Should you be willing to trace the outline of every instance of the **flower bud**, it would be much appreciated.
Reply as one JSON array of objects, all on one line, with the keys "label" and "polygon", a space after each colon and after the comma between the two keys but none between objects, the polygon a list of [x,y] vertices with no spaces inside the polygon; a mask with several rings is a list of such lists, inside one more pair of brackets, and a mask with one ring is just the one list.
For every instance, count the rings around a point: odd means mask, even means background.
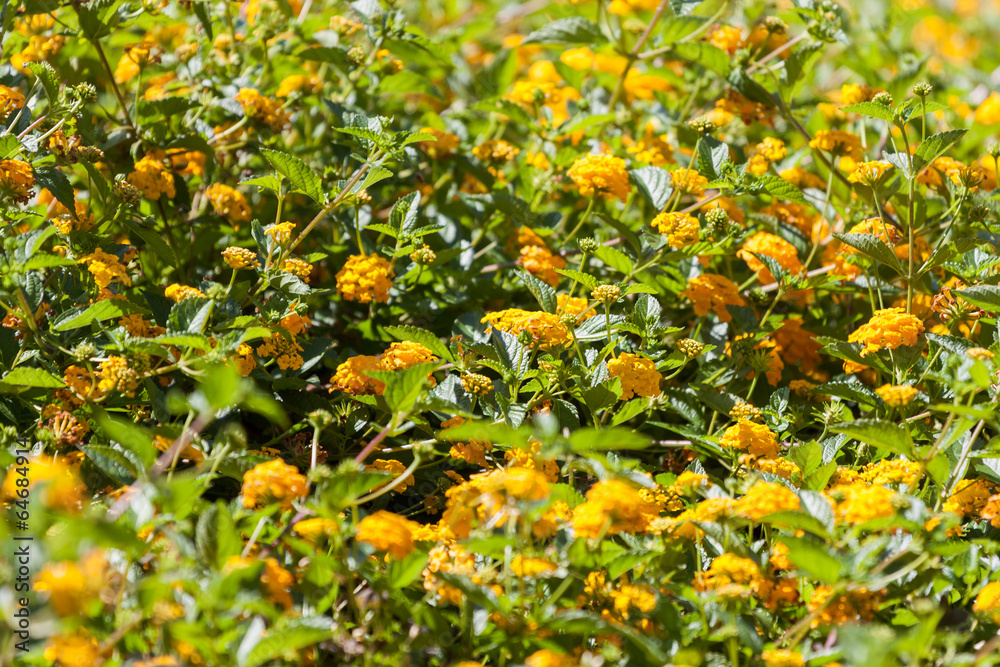
[{"label": "flower bud", "polygon": [[609,304],[617,301],[620,297],[621,290],[619,286],[610,284],[604,284],[596,287],[591,293],[591,297],[597,301],[605,304]]},{"label": "flower bud", "polygon": [[591,254],[595,252],[599,246],[598,240],[591,238],[582,238],[578,241],[578,245],[582,252],[589,254]]},{"label": "flower bud", "polygon": [[933,91],[933,86],[929,83],[925,81],[921,81],[913,85],[911,91],[916,95],[922,98],[926,97]]},{"label": "flower bud", "polygon": [[492,380],[486,376],[475,373],[467,373],[461,377],[461,382],[464,389],[469,393],[478,396],[484,396],[490,392],[493,388]]},{"label": "flower bud", "polygon": [[685,338],[678,341],[675,346],[678,351],[679,351],[689,358],[694,358],[702,354],[704,350],[704,345],[700,342],[689,338]]},{"label": "flower bud", "polygon": [[873,102],[882,106],[889,107],[892,105],[893,101],[892,95],[884,91],[876,94],[872,99]]}]

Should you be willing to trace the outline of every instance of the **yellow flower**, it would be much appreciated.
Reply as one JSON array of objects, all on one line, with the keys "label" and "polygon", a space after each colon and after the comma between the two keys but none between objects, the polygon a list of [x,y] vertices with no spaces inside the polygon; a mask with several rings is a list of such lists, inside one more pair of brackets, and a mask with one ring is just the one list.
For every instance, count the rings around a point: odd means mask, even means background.
[{"label": "yellow flower", "polygon": [[748,238],[736,256],[744,260],[752,271],[759,272],[759,278],[762,283],[770,283],[776,280],[763,262],[756,257],[752,253],[768,256],[775,260],[782,268],[793,274],[801,273],[804,269],[798,257],[797,251],[792,244],[779,237],[767,232],[760,231]]},{"label": "yellow flower", "polygon": [[205,294],[196,288],[175,283],[168,286],[165,290],[165,295],[168,299],[179,302],[192,297],[205,297]]},{"label": "yellow flower", "polygon": [[825,151],[839,157],[847,157],[856,160],[861,157],[864,149],[858,136],[849,132],[838,130],[818,130],[808,145],[812,148]]},{"label": "yellow flower", "polygon": [[607,366],[610,376],[619,378],[621,382],[622,394],[619,400],[628,400],[635,396],[652,397],[660,394],[659,384],[662,376],[655,368],[655,364],[649,359],[627,353],[621,353],[618,358],[607,361]]},{"label": "yellow flower", "polygon": [[20,108],[24,105],[25,99],[24,95],[19,91],[0,84],[0,120],[5,119],[13,112]]},{"label": "yellow flower", "polygon": [[746,302],[739,294],[738,286],[727,278],[717,274],[704,273],[691,279],[686,290],[679,295],[692,301],[695,315],[702,317],[713,311],[721,322],[728,322],[732,320],[726,305],[745,306]]},{"label": "yellow flower", "polygon": [[555,270],[565,268],[567,264],[566,260],[559,255],[553,253],[544,246],[534,245],[529,245],[521,248],[519,262],[529,272],[554,288],[558,283],[561,276]]},{"label": "yellow flower", "polygon": [[503,311],[491,312],[481,319],[482,323],[489,323],[491,327],[504,331],[516,337],[522,332],[528,332],[536,344],[544,349],[548,349],[569,343],[570,339],[570,332],[557,315],[549,313],[527,311],[520,309],[508,309]]},{"label": "yellow flower", "polygon": [[[383,472],[393,475],[394,479],[399,478],[406,470],[406,466],[399,461],[393,460],[377,459],[371,464],[366,466],[366,470],[372,471]],[[416,485],[411,473],[404,480],[394,487],[393,491],[397,493],[403,492],[410,486]],[[384,484],[376,488],[383,488]]]},{"label": "yellow flower", "polygon": [[836,491],[844,498],[837,503],[835,513],[842,522],[851,525],[858,525],[874,519],[894,516],[895,510],[892,504],[892,500],[895,494],[890,490],[880,485],[869,486],[860,482],[835,487]]},{"label": "yellow flower", "polygon": [[452,154],[454,150],[460,143],[460,139],[457,135],[444,131],[429,127],[424,127],[419,130],[422,133],[431,135],[435,138],[419,142],[428,156],[434,159],[444,158]]},{"label": "yellow flower", "polygon": [[283,247],[291,239],[291,235],[296,225],[291,222],[281,222],[273,225],[266,229],[264,233],[272,238],[275,244]]},{"label": "yellow flower", "polygon": [[765,667],[804,667],[805,662],[801,654],[790,650],[778,649],[780,650],[766,650],[762,652],[761,657],[764,663]]},{"label": "yellow flower", "polygon": [[385,552],[394,559],[399,560],[407,557],[415,548],[414,534],[419,528],[419,524],[393,513],[383,510],[379,510],[361,520],[358,524],[355,537],[358,541],[371,545],[378,551]]},{"label": "yellow flower", "polygon": [[[548,649],[542,649],[531,654],[525,661],[526,667],[578,667],[579,663],[568,655],[561,653],[557,653]],[[621,3],[624,0],[614,0]]]},{"label": "yellow flower", "polygon": [[900,407],[909,404],[919,392],[915,387],[904,385],[895,385],[885,384],[875,391],[883,400],[888,405],[892,407]]},{"label": "yellow flower", "polygon": [[700,238],[700,231],[698,219],[688,214],[676,212],[665,212],[657,215],[651,223],[661,234],[667,236],[669,244],[676,248],[683,248],[698,242]]},{"label": "yellow flower", "polygon": [[99,667],[104,664],[105,660],[101,653],[99,643],[86,629],[81,628],[74,634],[53,635],[49,640],[43,654],[44,659],[51,662],[59,667]]},{"label": "yellow flower", "polygon": [[79,562],[65,561],[45,564],[34,578],[35,590],[49,593],[49,603],[58,615],[63,617],[79,615],[91,600],[99,596],[104,585],[107,572],[107,560],[102,550],[93,551]]},{"label": "yellow flower", "polygon": [[308,491],[308,482],[295,466],[287,465],[280,458],[256,465],[244,474],[242,488],[243,506],[250,509],[276,503],[286,510],[291,508],[294,499],[306,497]]},{"label": "yellow flower", "polygon": [[782,457],[774,458],[762,458],[756,459],[753,463],[754,469],[781,477],[789,481],[793,477],[801,474],[800,468],[793,462]]},{"label": "yellow flower", "polygon": [[614,535],[622,532],[643,533],[649,528],[649,522],[658,515],[659,511],[654,504],[644,499],[638,490],[623,482],[616,480],[604,480],[596,483],[586,494],[587,501],[573,509],[572,526],[578,537],[595,538],[603,534]]},{"label": "yellow flower", "polygon": [[290,117],[278,102],[262,95],[258,90],[250,88],[241,88],[235,98],[242,106],[245,114],[253,120],[268,126],[272,132],[280,132],[289,123]]},{"label": "yellow flower", "polygon": [[919,336],[924,332],[924,326],[920,319],[905,312],[904,308],[890,308],[876,311],[870,320],[849,335],[848,342],[855,343],[862,343],[864,346],[860,353],[863,358],[872,352],[884,349],[895,349],[901,346],[912,346],[917,344]]},{"label": "yellow flower", "polygon": [[900,484],[911,485],[917,480],[921,473],[921,466],[917,462],[900,459],[885,459],[865,465],[860,474],[860,478],[869,484],[889,485]]},{"label": "yellow flower", "polygon": [[222,253],[223,259],[229,267],[235,270],[249,268],[260,268],[260,263],[255,252],[249,249],[230,246],[226,248]]},{"label": "yellow flower", "polygon": [[973,606],[973,611],[978,613],[991,614],[994,623],[1000,623],[1000,582],[994,581],[986,584],[977,595],[976,599]]},{"label": "yellow flower", "polygon": [[991,494],[989,483],[983,479],[963,479],[956,485],[954,493],[943,505],[944,511],[951,512],[963,516],[975,516],[980,513],[988,501]]},{"label": "yellow flower", "polygon": [[331,379],[331,391],[339,390],[350,395],[381,395],[385,387],[385,383],[365,375],[364,371],[374,371],[383,370],[380,357],[365,355],[360,355],[349,358],[338,366],[335,374]]},{"label": "yellow flower", "polygon": [[738,515],[754,520],[759,520],[769,515],[781,512],[794,511],[800,509],[800,501],[798,497],[792,490],[781,484],[769,482],[756,482],[735,504],[735,510]]},{"label": "yellow flower", "polygon": [[303,351],[294,334],[282,328],[270,334],[256,350],[258,355],[264,357],[271,357],[275,359],[278,366],[283,370],[300,368],[304,361],[299,353]]},{"label": "yellow flower", "polygon": [[892,168],[891,164],[878,161],[870,161],[866,162],[858,163],[853,173],[849,175],[848,180],[855,183],[860,183],[874,187],[880,182],[885,172]]},{"label": "yellow flower", "polygon": [[607,199],[616,198],[625,201],[630,193],[629,179],[624,160],[610,156],[589,154],[576,160],[567,173],[583,197],[589,197],[599,195]]},{"label": "yellow flower", "polygon": [[351,255],[345,264],[336,275],[338,293],[346,300],[367,303],[374,301],[378,303],[386,303],[389,299],[388,293],[395,275],[391,263],[387,260],[374,255]]},{"label": "yellow flower", "polygon": [[511,571],[520,578],[532,578],[556,571],[558,566],[554,563],[546,559],[526,557],[519,554],[511,560]]},{"label": "yellow flower", "polygon": [[704,186],[708,185],[708,180],[696,171],[691,169],[682,168],[670,172],[671,181],[674,188],[680,192],[697,196],[701,196],[704,192]]},{"label": "yellow flower", "polygon": [[809,611],[816,614],[811,624],[813,628],[851,623],[861,620],[871,620],[877,611],[884,591],[871,592],[863,588],[835,595],[831,586],[821,585],[815,588],[808,605]]},{"label": "yellow flower", "polygon": [[0,500],[11,501],[19,499],[18,490],[22,488],[18,483],[19,479],[27,478],[30,482],[26,488],[32,491],[32,498],[40,485],[45,489],[40,498],[46,507],[60,509],[67,512],[74,512],[80,509],[88,487],[80,479],[78,462],[74,462],[68,455],[61,458],[57,457],[49,461],[47,457],[43,459],[29,459],[27,474],[22,476],[12,466],[8,469],[0,491]]},{"label": "yellow flower", "polygon": [[118,356],[111,356],[100,364],[98,374],[100,378],[98,389],[104,394],[115,390],[127,396],[132,397],[138,388],[139,375],[135,369],[131,367],[125,358]]},{"label": "yellow flower", "polygon": [[10,198],[19,203],[27,203],[32,194],[31,188],[35,185],[34,175],[31,165],[26,162],[18,160],[0,160],[0,195]]},{"label": "yellow flower", "polygon": [[501,139],[492,139],[472,149],[473,155],[484,162],[496,164],[501,164],[512,161],[516,155],[520,153],[520,149],[514,146],[510,143]]},{"label": "yellow flower", "polygon": [[304,94],[317,94],[322,91],[322,82],[319,76],[315,75],[309,75],[293,74],[284,78],[274,96],[281,98],[286,98],[294,92],[298,92]]},{"label": "yellow flower", "polygon": [[211,202],[214,210],[217,214],[226,218],[232,223],[246,222],[250,220],[251,212],[249,204],[245,196],[237,190],[229,186],[217,183],[212,185],[205,191],[205,195]]},{"label": "yellow flower", "polygon": [[324,538],[332,537],[339,533],[339,524],[333,520],[319,517],[315,517],[297,522],[293,526],[293,531],[308,541],[314,544],[319,542]]},{"label": "yellow flower", "polygon": [[96,284],[102,289],[107,288],[113,282],[117,281],[126,286],[131,286],[131,278],[117,256],[106,253],[97,248],[92,254],[81,257],[80,263],[86,264],[90,273],[94,276]]},{"label": "yellow flower", "polygon": [[742,43],[741,29],[729,25],[719,24],[710,29],[707,38],[710,44],[726,52],[731,56],[739,49]]},{"label": "yellow flower", "polygon": [[163,194],[172,200],[176,195],[174,180],[174,175],[167,169],[162,160],[153,155],[147,155],[135,163],[135,167],[128,177],[128,182],[143,193],[145,197],[151,200],[158,200]]},{"label": "yellow flower", "polygon": [[757,424],[746,419],[742,419],[725,431],[719,443],[722,447],[746,452],[755,457],[765,457],[772,458],[777,456],[779,450],[777,437],[765,424]]},{"label": "yellow flower", "polygon": [[821,189],[825,188],[825,183],[820,177],[800,167],[796,166],[784,170],[779,173],[780,177],[785,180],[800,188],[808,188]]},{"label": "yellow flower", "polygon": [[655,609],[656,605],[655,591],[649,586],[625,584],[617,590],[612,590],[610,594],[615,612],[623,619],[629,619],[629,612],[632,607],[646,615]]},{"label": "yellow flower", "polygon": [[313,265],[299,258],[289,257],[282,260],[278,268],[283,271],[297,276],[307,283],[309,282],[309,277],[312,273],[314,269]]},{"label": "yellow flower", "polygon": [[748,594],[759,583],[762,578],[759,568],[752,560],[740,557],[730,553],[724,553],[714,559],[707,571],[695,574],[694,589],[701,591],[715,591],[718,595],[729,596],[740,596]]}]

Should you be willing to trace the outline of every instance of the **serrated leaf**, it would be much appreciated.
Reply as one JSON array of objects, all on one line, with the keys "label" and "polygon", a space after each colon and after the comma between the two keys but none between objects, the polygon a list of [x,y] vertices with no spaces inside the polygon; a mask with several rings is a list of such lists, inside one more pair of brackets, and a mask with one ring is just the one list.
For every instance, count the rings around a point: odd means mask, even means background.
[{"label": "serrated leaf", "polygon": [[266,174],[266,175],[249,178],[240,181],[240,185],[251,185],[259,188],[266,189],[276,192],[281,192],[281,180],[273,174]]},{"label": "serrated leaf", "polygon": [[581,17],[570,17],[556,20],[534,31],[522,40],[521,46],[531,44],[578,44],[599,45],[607,40],[596,23]]},{"label": "serrated leaf", "polygon": [[59,100],[59,80],[53,68],[46,62],[43,61],[39,62],[29,62],[26,66],[38,79],[42,84],[49,102],[51,108],[58,104]]},{"label": "serrated leaf", "polygon": [[663,209],[673,192],[670,174],[667,170],[654,166],[633,169],[629,172],[643,194],[657,210]]},{"label": "serrated leaf", "polygon": [[974,305],[992,312],[1000,311],[1000,287],[991,285],[976,285],[960,290],[956,290],[954,293]]},{"label": "serrated leaf", "polygon": [[555,313],[557,309],[557,298],[555,290],[545,282],[533,276],[525,270],[517,270],[518,274],[544,311],[550,313]]},{"label": "serrated leaf", "polygon": [[726,163],[731,161],[730,153],[728,145],[711,136],[704,136],[698,143],[698,170],[711,181],[721,178],[723,173],[723,167]]},{"label": "serrated leaf", "polygon": [[622,273],[627,275],[631,273],[634,267],[633,261],[623,252],[614,247],[602,245],[596,249],[593,255],[599,259],[607,265]]},{"label": "serrated leaf", "polygon": [[873,234],[859,233],[847,233],[843,234],[835,234],[834,237],[847,245],[852,247],[868,257],[891,268],[898,273],[902,273],[899,261],[892,249],[879,238]]},{"label": "serrated leaf", "polygon": [[569,269],[556,269],[556,272],[562,275],[566,276],[579,282],[584,285],[587,289],[593,291],[601,282],[595,277],[577,270]]},{"label": "serrated leaf", "polygon": [[22,366],[12,370],[0,380],[2,384],[28,387],[59,388],[65,387],[65,383],[61,380],[43,369]]},{"label": "serrated leaf", "polygon": [[861,403],[874,407],[879,406],[881,402],[876,393],[856,378],[852,377],[833,380],[815,387],[811,391],[815,394],[823,396],[834,396]]},{"label": "serrated leaf", "polygon": [[295,188],[306,194],[316,202],[322,204],[325,200],[321,179],[300,159],[287,153],[271,149],[261,148],[261,153],[274,169],[286,177]]},{"label": "serrated leaf", "polygon": [[893,124],[893,112],[890,108],[874,102],[865,101],[843,107],[842,111],[849,113],[854,113],[880,119]]},{"label": "serrated leaf", "polygon": [[150,248],[168,264],[175,267],[178,265],[177,260],[172,248],[165,241],[162,234],[143,226],[132,220],[125,219],[124,221],[127,227],[146,242]]},{"label": "serrated leaf", "polygon": [[965,129],[955,129],[935,134],[925,139],[916,150],[914,154],[914,170],[917,171],[930,164],[938,157],[944,153],[948,148],[958,141],[969,131]]},{"label": "serrated leaf", "polygon": [[883,448],[911,459],[914,459],[913,444],[908,431],[905,427],[884,421],[864,419],[851,422],[836,424],[830,427],[830,431],[845,434],[854,439],[877,448]]},{"label": "serrated leaf", "polygon": [[98,301],[80,312],[75,310],[69,312],[79,312],[75,316],[65,319],[60,319],[51,329],[60,332],[85,327],[96,321],[103,321],[137,313],[147,313],[146,309],[129,301],[120,299]]},{"label": "serrated leaf", "polygon": [[72,187],[67,177],[59,169],[49,166],[35,167],[34,172],[35,180],[38,185],[50,191],[57,201],[70,211],[75,211],[75,195]]}]

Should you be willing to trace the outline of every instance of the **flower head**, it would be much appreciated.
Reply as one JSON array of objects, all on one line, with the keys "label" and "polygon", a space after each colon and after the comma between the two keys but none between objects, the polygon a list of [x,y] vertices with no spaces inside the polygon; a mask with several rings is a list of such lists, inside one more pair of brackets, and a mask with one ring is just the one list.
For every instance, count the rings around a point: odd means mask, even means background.
[{"label": "flower head", "polygon": [[610,156],[589,154],[576,160],[567,173],[583,197],[588,197],[599,195],[605,198],[615,198],[626,201],[630,190],[628,173],[625,168],[624,160]]},{"label": "flower head", "polygon": [[656,216],[651,223],[662,235],[667,236],[669,244],[676,248],[683,248],[698,242],[700,238],[700,231],[698,219],[688,214],[676,212],[664,212]]},{"label": "flower head", "polygon": [[243,506],[251,509],[273,503],[277,503],[286,510],[290,508],[294,500],[306,496],[308,492],[308,482],[295,466],[287,465],[280,458],[256,465],[244,474],[242,488]]},{"label": "flower head", "polygon": [[869,321],[850,334],[848,341],[852,343],[862,343],[864,347],[861,351],[861,357],[866,356],[872,352],[884,349],[895,349],[902,346],[912,346],[917,344],[919,336],[924,332],[924,326],[920,319],[915,316],[906,313],[903,308],[887,308],[875,312]]},{"label": "flower head", "polygon": [[621,353],[618,357],[607,362],[608,371],[611,377],[616,377],[620,379],[622,388],[621,400],[628,400],[635,396],[651,397],[661,394],[659,385],[662,375],[656,370],[654,362],[649,359],[627,353]]},{"label": "flower head", "polygon": [[695,314],[702,317],[713,311],[721,322],[731,322],[731,316],[726,306],[745,306],[746,302],[739,294],[739,287],[726,277],[718,274],[704,273],[689,280],[688,287],[679,295],[688,299],[692,302]]}]

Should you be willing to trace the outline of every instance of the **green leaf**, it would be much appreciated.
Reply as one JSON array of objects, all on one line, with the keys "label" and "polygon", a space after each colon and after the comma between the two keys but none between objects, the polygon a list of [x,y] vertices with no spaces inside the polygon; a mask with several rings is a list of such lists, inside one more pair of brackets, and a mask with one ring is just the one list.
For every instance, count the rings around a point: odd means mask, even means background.
[{"label": "green leaf", "polygon": [[426,554],[416,551],[405,558],[401,560],[392,559],[387,569],[387,578],[391,589],[398,590],[410,585],[422,572],[427,562],[428,558]]},{"label": "green leaf", "polygon": [[30,62],[26,66],[38,79],[41,83],[44,89],[51,108],[56,106],[59,101],[59,80],[53,67],[46,62],[43,61],[39,62]]},{"label": "green leaf", "polygon": [[439,338],[429,331],[419,328],[411,326],[390,326],[383,329],[386,333],[395,338],[402,341],[410,341],[418,343],[422,345],[428,349],[438,357],[447,361],[452,361],[453,357],[446,345],[441,342]]},{"label": "green leaf", "polygon": [[691,41],[674,44],[671,51],[682,59],[699,66],[705,67],[724,77],[730,74],[730,57],[726,52],[704,41]]},{"label": "green leaf", "polygon": [[333,626],[329,618],[320,616],[291,619],[282,615],[281,620],[268,630],[267,635],[256,644],[243,661],[238,661],[239,667],[258,667],[288,653],[322,642],[333,637]]},{"label": "green leaf", "polygon": [[877,448],[887,449],[895,453],[903,455],[910,459],[914,459],[913,444],[907,429],[900,425],[884,421],[863,419],[855,421],[837,424],[830,427],[830,431],[837,433],[843,433],[854,439]]},{"label": "green leaf", "polygon": [[723,173],[723,167],[726,163],[731,161],[730,153],[728,145],[711,136],[703,136],[698,143],[698,170],[711,181],[721,178]]},{"label": "green leaf", "polygon": [[75,265],[79,262],[75,260],[47,253],[40,253],[34,255],[23,264],[21,268],[25,271],[46,268]]},{"label": "green leaf", "polygon": [[281,192],[281,180],[273,174],[266,174],[266,175],[245,179],[239,182],[242,185],[251,185],[259,188],[271,190],[275,192]]},{"label": "green leaf", "polygon": [[627,275],[631,273],[634,267],[633,261],[623,252],[614,247],[601,245],[594,253],[595,256],[610,267],[622,273]]},{"label": "green leaf", "polygon": [[39,186],[49,190],[58,202],[65,207],[71,212],[75,211],[75,195],[72,187],[68,179],[59,169],[49,166],[37,167],[34,170],[35,181]]},{"label": "green leaf", "polygon": [[1,379],[0,383],[17,386],[51,388],[61,388],[66,386],[63,381],[44,370],[39,368],[27,367],[22,366],[14,369]]},{"label": "green leaf", "polygon": [[59,320],[52,328],[53,331],[61,332],[89,326],[93,322],[109,320],[131,314],[141,313],[146,314],[147,310],[136,304],[122,299],[99,301],[89,306],[81,312],[77,309],[69,310],[65,315],[77,313],[74,317]]},{"label": "green leaf", "polygon": [[213,505],[208,506],[199,517],[195,534],[199,560],[221,570],[226,560],[231,556],[239,555],[242,544],[231,513],[225,503],[220,500]]},{"label": "green leaf", "polygon": [[571,17],[556,20],[532,32],[521,42],[521,46],[531,44],[578,44],[599,45],[607,40],[596,23],[581,17]]},{"label": "green leaf", "polygon": [[598,429],[594,428],[582,428],[572,433],[569,439],[570,446],[576,452],[606,451],[619,450],[633,450],[644,449],[651,445],[651,440],[646,436],[625,428]]},{"label": "green leaf", "polygon": [[848,378],[839,378],[815,387],[811,390],[815,395],[834,396],[876,407],[880,405],[881,401],[875,392],[853,376]]},{"label": "green leaf", "polygon": [[558,306],[556,292],[551,286],[527,272],[523,270],[518,270],[517,273],[525,283],[528,289],[536,299],[544,311],[550,313],[556,313]]},{"label": "green leaf", "polygon": [[385,383],[386,385],[383,395],[390,409],[395,413],[406,414],[412,410],[417,400],[427,385],[428,375],[438,368],[439,363],[427,363],[416,365],[400,371],[367,371],[366,374]]},{"label": "green leaf", "polygon": [[962,129],[956,129],[938,133],[926,138],[915,151],[914,156],[914,170],[918,171],[927,165],[931,164],[934,160],[945,152],[950,146],[958,141],[966,134],[968,130]]},{"label": "green leaf", "polygon": [[95,413],[95,418],[101,430],[108,439],[122,447],[134,456],[136,460],[141,462],[143,469],[149,468],[156,460],[158,456],[157,451],[153,445],[153,435],[134,423],[112,418],[105,411],[101,410]]},{"label": "green leaf", "polygon": [[770,195],[777,198],[806,204],[806,200],[800,189],[788,181],[772,174],[767,174],[757,178],[757,183]]},{"label": "green leaf", "polygon": [[840,577],[843,566],[841,560],[830,554],[824,545],[807,538],[798,538],[787,536],[782,536],[779,541],[785,544],[788,548],[788,558],[798,568],[818,580],[830,584],[836,583]]},{"label": "green leaf", "polygon": [[399,231],[400,235],[405,235],[415,229],[418,212],[418,206],[420,199],[420,193],[415,191],[397,200],[389,214],[389,226]]},{"label": "green leaf", "polygon": [[890,108],[874,102],[866,101],[842,107],[842,111],[849,113],[854,113],[883,120],[891,124],[893,123],[893,112]]},{"label": "green leaf", "polygon": [[1000,287],[989,285],[976,285],[960,290],[956,290],[955,293],[965,300],[979,307],[992,312],[1000,311]]},{"label": "green leaf", "polygon": [[852,247],[868,257],[891,268],[898,273],[902,273],[899,261],[892,249],[878,237],[872,234],[860,233],[847,233],[843,234],[835,234],[834,237],[847,245]]},{"label": "green leaf", "polygon": [[657,210],[663,209],[672,193],[672,183],[670,174],[667,170],[654,166],[648,166],[633,170],[629,172],[643,194]]},{"label": "green leaf", "polygon": [[173,267],[177,267],[178,263],[172,248],[165,242],[163,234],[143,226],[132,220],[124,219],[126,226],[133,232],[145,241],[153,251],[169,265]]},{"label": "green leaf", "polygon": [[591,291],[601,283],[597,278],[588,274],[572,269],[556,269],[556,272],[562,275],[566,276],[579,282],[584,285],[587,289]]},{"label": "green leaf", "polygon": [[316,174],[299,158],[283,152],[270,149],[262,148],[261,153],[274,169],[287,178],[296,189],[306,194],[316,202],[321,204],[325,202],[321,178]]}]

